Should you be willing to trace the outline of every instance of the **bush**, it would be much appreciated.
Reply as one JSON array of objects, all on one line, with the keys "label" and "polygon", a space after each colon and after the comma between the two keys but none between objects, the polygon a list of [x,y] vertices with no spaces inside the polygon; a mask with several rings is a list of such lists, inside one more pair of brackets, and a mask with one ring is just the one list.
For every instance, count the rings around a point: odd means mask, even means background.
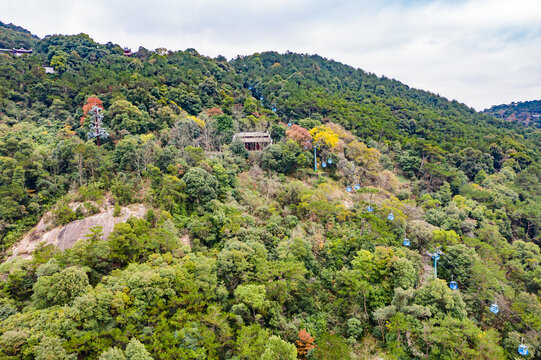
[{"label": "bush", "polygon": [[67,206],[63,206],[58,209],[54,210],[53,209],[54,221],[54,225],[57,226],[61,226],[66,224],[75,220],[77,220],[77,215],[72,209]]},{"label": "bush", "polygon": [[115,217],[119,217],[121,214],[121,208],[118,202],[116,202],[114,207],[113,216]]}]

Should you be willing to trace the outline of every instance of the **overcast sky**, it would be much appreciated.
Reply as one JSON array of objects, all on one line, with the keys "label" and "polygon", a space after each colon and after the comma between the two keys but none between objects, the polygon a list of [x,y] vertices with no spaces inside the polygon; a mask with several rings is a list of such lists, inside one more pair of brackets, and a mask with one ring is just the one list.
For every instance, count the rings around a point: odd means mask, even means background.
[{"label": "overcast sky", "polygon": [[480,110],[495,104],[541,99],[541,0],[330,0],[128,0],[0,0],[0,20],[22,26],[41,37],[53,33],[69,34],[86,33],[101,44],[110,41],[136,50],[140,45],[152,50],[161,46],[174,51],[194,48],[202,54],[213,57],[223,55],[229,58],[269,50],[318,54],[376,74],[394,78],[416,88],[424,89],[461,102]]}]

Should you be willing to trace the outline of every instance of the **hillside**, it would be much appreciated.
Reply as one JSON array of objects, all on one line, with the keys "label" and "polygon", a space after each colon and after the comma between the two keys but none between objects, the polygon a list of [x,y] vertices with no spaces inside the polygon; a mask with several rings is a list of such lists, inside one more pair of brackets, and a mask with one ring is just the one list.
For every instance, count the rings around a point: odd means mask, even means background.
[{"label": "hillside", "polygon": [[[529,350],[528,360],[541,355],[541,238],[540,131],[482,113],[454,101],[314,55],[267,52],[232,59],[205,57],[193,49],[178,51],[137,49],[130,58],[115,43],[98,44],[85,34],[48,36],[35,42],[33,55],[18,57],[0,53],[0,232],[2,252],[0,299],[0,358],[117,359],[368,359],[516,359],[522,342]],[[274,143],[259,151],[248,151],[232,134],[251,131],[268,132]],[[435,280],[429,254],[442,251]],[[138,215],[121,221],[117,218],[131,205]],[[14,26],[0,29],[3,39],[13,32],[26,36]],[[42,65],[54,66],[55,74],[46,74]],[[58,241],[69,231],[69,247]],[[96,140],[96,124],[101,123],[102,135]],[[21,248],[35,251],[16,257]]]},{"label": "hillside", "polygon": [[19,49],[20,48],[30,49],[34,48],[39,38],[32,34],[27,30],[21,27],[11,24],[6,24],[0,21],[0,48],[10,49],[15,48]]},{"label": "hillside", "polygon": [[537,128],[541,128],[541,100],[537,100],[533,101],[517,102],[509,104],[495,105],[488,109],[484,110],[484,113],[509,121],[522,123],[526,125],[530,125]]}]

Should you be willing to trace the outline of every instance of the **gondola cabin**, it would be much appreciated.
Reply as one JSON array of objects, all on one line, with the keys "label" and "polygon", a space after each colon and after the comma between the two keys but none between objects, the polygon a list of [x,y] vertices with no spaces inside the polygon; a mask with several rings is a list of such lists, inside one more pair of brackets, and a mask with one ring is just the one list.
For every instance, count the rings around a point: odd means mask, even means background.
[{"label": "gondola cabin", "polygon": [[529,355],[529,351],[526,345],[522,344],[518,346],[518,353],[523,356],[525,356]]},{"label": "gondola cabin", "polygon": [[405,238],[403,240],[403,244],[404,246],[409,247],[411,244],[409,239]]}]

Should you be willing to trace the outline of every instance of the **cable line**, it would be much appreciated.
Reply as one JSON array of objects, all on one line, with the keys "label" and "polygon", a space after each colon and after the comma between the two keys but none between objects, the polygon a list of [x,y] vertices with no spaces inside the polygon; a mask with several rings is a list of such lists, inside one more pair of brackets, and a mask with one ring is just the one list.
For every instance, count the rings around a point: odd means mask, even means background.
[{"label": "cable line", "polygon": [[[521,335],[521,342],[518,347],[517,350],[520,355],[528,355],[529,353],[528,347],[524,343],[524,339]],[[502,317],[498,315],[498,311],[496,312],[491,312],[495,315],[514,330],[520,335],[521,331],[512,323],[507,321]],[[480,302],[485,303],[477,294],[472,291],[462,282],[458,281],[458,282],[463,284],[464,291],[468,291],[470,294],[475,296]],[[520,320],[532,331],[539,336],[539,334],[525,323],[521,318],[515,315]],[[443,268],[450,272],[446,267],[440,264]]]},{"label": "cable line", "polygon": [[[472,283],[473,284],[477,283],[477,285],[481,285],[479,281],[474,280],[470,275],[459,270],[453,263],[451,258],[444,253],[442,255],[445,257],[449,260],[449,264],[456,270],[455,273],[460,272],[460,275],[467,277]],[[502,306],[507,309],[508,312],[512,314],[512,315],[523,323],[527,328],[533,332],[538,336],[540,336],[540,334],[526,323],[522,320],[522,318],[515,313],[508,307],[504,304],[502,302]],[[488,293],[490,292],[487,288],[486,292]],[[447,268],[445,269],[450,273],[451,273]]]}]

